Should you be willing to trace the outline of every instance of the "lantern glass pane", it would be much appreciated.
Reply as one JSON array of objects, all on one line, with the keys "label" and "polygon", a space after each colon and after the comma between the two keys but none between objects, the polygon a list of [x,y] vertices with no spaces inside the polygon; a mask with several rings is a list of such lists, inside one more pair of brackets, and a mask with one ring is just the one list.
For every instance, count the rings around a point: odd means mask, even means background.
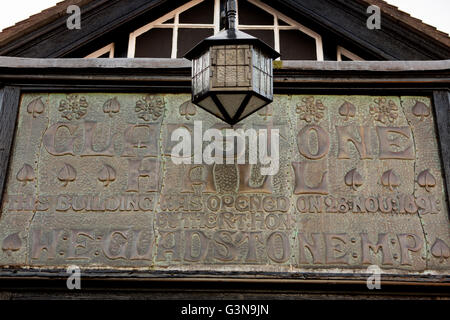
[{"label": "lantern glass pane", "polygon": [[241,119],[251,114],[259,109],[263,106],[267,104],[267,102],[260,98],[256,96],[252,96],[247,105],[245,109],[241,115],[239,119]]},{"label": "lantern glass pane", "polygon": [[204,70],[202,74],[203,76],[203,88],[202,92],[207,92],[209,88],[209,78],[210,80],[209,73],[209,68],[205,70]]},{"label": "lantern glass pane", "polygon": [[261,95],[266,96],[267,94],[266,80],[267,76],[265,72],[263,70],[261,73]]},{"label": "lantern glass pane", "polygon": [[253,90],[267,98],[271,98],[273,90],[272,83],[272,59],[257,49],[253,49]]},{"label": "lantern glass pane", "polygon": [[202,73],[203,83],[202,92],[204,92],[204,93],[209,90],[209,84],[210,64],[210,52],[208,51],[203,55],[202,60]]},{"label": "lantern glass pane", "polygon": [[210,54],[208,50],[204,55],[198,58],[193,60],[193,70],[192,87],[193,85],[192,91],[194,95],[205,94],[209,89],[210,79]]},{"label": "lantern glass pane", "polygon": [[234,117],[242,103],[247,94],[245,93],[243,94],[217,94],[217,97],[228,114],[231,118],[235,118]]},{"label": "lantern glass pane", "polygon": [[253,49],[252,61],[253,61],[252,75],[253,83],[253,90],[258,93],[260,93],[260,72],[258,67],[257,67],[259,63],[259,55],[257,50],[255,49]]},{"label": "lantern glass pane", "polygon": [[208,97],[199,102],[197,102],[198,105],[222,119],[224,119],[224,117],[214,102],[211,97],[208,96]]},{"label": "lantern glass pane", "polygon": [[261,74],[260,63],[261,56],[259,50],[253,48],[253,54],[252,58],[253,62],[253,77],[252,75],[253,81],[253,90],[258,93],[261,93]]},{"label": "lantern glass pane", "polygon": [[197,66],[196,75],[197,75],[201,72],[202,68],[202,64],[203,60],[202,57],[199,57],[197,60]]}]

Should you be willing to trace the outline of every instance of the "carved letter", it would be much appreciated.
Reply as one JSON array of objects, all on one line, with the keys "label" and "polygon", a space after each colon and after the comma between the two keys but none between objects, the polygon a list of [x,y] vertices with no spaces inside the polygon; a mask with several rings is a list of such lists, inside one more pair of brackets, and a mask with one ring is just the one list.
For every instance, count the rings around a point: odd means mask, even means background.
[{"label": "carved letter", "polygon": [[[77,252],[77,249],[86,249],[87,247],[87,239],[95,240],[94,235],[91,234],[90,231],[86,230],[71,230],[69,241],[68,252],[66,258],[69,259],[89,259],[89,257],[87,256],[82,255],[82,253]],[[79,240],[82,237],[88,238],[83,241],[79,241]],[[85,254],[89,253],[89,250],[83,253]]]},{"label": "carved letter", "polygon": [[[348,264],[348,252],[342,248],[342,244],[346,245],[347,233],[343,233],[339,234],[325,234],[326,254],[326,264]],[[342,254],[339,256],[335,257],[335,251]],[[341,242],[343,243],[333,243],[333,239]]]},{"label": "carved letter", "polygon": [[[398,237],[400,246],[401,256],[401,265],[412,265],[412,263],[411,259],[409,255],[409,251],[413,252],[417,252],[422,248],[423,242],[417,235],[413,234],[399,234]],[[409,240],[410,239],[411,239],[415,242],[412,246]]]},{"label": "carved letter", "polygon": [[106,147],[101,150],[95,151],[94,148],[94,134],[97,126],[97,122],[91,121],[86,121],[84,125],[85,125],[85,141],[83,153],[82,152],[81,156],[114,156],[114,149],[113,140],[114,136],[108,138],[108,142],[106,143]]},{"label": "carved letter", "polygon": [[306,253],[304,249],[308,249],[312,257],[312,263],[315,264],[322,264],[323,262],[320,256],[320,247],[318,243],[320,234],[318,233],[312,233],[311,235],[312,239],[312,243],[308,242],[305,235],[303,233],[299,233],[298,235],[299,243],[299,264],[309,264],[309,263],[306,257]]},{"label": "carved letter", "polygon": [[[138,156],[142,157],[157,156],[159,149],[158,145],[159,137],[159,125],[155,124],[134,124],[125,129],[124,135],[125,143],[124,150],[122,156],[125,157],[133,157]],[[140,150],[144,149],[141,155]]]},{"label": "carved letter", "polygon": [[[60,122],[53,125],[46,130],[43,139],[43,143],[48,153],[56,156],[69,155],[74,155],[73,146],[74,140],[77,139],[73,136],[78,127],[74,125],[66,123],[60,123]],[[71,137],[68,140],[64,146],[60,146],[60,150],[57,150],[56,145],[56,136],[60,128],[66,128],[69,132]]]},{"label": "carved letter", "polygon": [[[212,165],[185,165],[184,168],[183,184],[182,193],[194,193],[193,185],[203,185],[202,193],[215,193],[216,191],[213,174],[213,170],[214,166]],[[194,178],[193,176],[198,177],[200,178]]]},{"label": "carved letter", "polygon": [[[380,148],[379,159],[384,159],[415,160],[414,147],[411,130],[409,127],[377,127],[377,132],[379,139]],[[400,136],[408,141],[403,142],[400,140]],[[389,136],[395,134],[399,136],[390,138]]]},{"label": "carved letter", "polygon": [[310,187],[306,184],[305,179],[305,173],[306,163],[302,162],[292,162],[292,166],[294,170],[295,180],[295,187],[294,194],[298,195],[299,194],[321,194],[325,195],[328,194],[327,172],[326,171],[321,175],[320,181],[318,185],[314,187]]},{"label": "carved letter", "polygon": [[[298,134],[297,141],[299,152],[305,157],[312,160],[317,160],[323,158],[328,153],[330,146],[330,142],[329,135],[324,129],[319,126],[315,125],[306,125]],[[314,155],[311,151],[310,142],[310,134],[311,130],[315,132],[317,139],[317,151]]]},{"label": "carved letter", "polygon": [[[205,256],[208,250],[208,239],[202,231],[192,230],[188,230],[190,231],[185,231],[185,249],[184,260],[191,262],[198,262],[202,260]],[[199,245],[194,245],[194,237],[198,238]]]},{"label": "carved letter", "polygon": [[44,250],[47,251],[47,259],[50,260],[54,259],[56,255],[57,240],[62,230],[51,230],[48,234],[47,232],[44,240],[43,237],[43,233],[41,229],[37,229],[32,231],[32,248],[31,259],[39,259],[42,251]]},{"label": "carved letter", "polygon": [[[159,164],[157,159],[138,160],[132,159],[128,159],[129,164],[128,177],[127,192],[140,192],[139,178],[144,177],[148,177],[149,182],[146,185],[146,192],[154,192],[158,190],[159,178]],[[140,169],[146,164],[147,163],[144,169]]]},{"label": "carved letter", "polygon": [[108,259],[114,260],[119,259],[127,259],[125,254],[127,248],[128,238],[125,233],[128,230],[115,230],[108,234],[103,242],[103,251],[105,255]]},{"label": "carved letter", "polygon": [[[267,254],[270,259],[278,263],[282,263],[287,261],[290,257],[290,252],[291,252],[289,240],[285,233],[277,231],[270,234],[267,240],[267,245],[266,243],[267,250]],[[277,247],[277,240],[276,242],[277,237],[280,241],[278,242],[282,245]],[[277,254],[277,251],[281,251],[281,255]]]},{"label": "carved letter", "polygon": [[261,237],[261,232],[243,232],[241,241],[239,241],[239,244],[242,244],[246,239],[247,241],[248,249],[245,261],[247,263],[253,263],[257,262],[257,242],[262,243],[260,239]]},{"label": "carved letter", "polygon": [[359,126],[360,141],[358,141],[355,134],[356,128],[353,126],[336,126],[338,137],[339,144],[338,159],[350,159],[349,152],[348,142],[352,142],[355,147],[359,153],[361,159],[371,159],[372,157],[368,155],[367,142],[370,141],[370,134],[369,127],[365,126]]},{"label": "carved letter", "polygon": [[[166,261],[166,253],[171,253],[172,257],[171,256],[171,261],[180,261],[180,232],[160,232],[160,240],[158,248],[157,246],[158,251],[157,256],[157,261]],[[169,238],[172,237],[172,239]]]},{"label": "carved letter", "polygon": [[[214,234],[215,245],[214,248],[214,258],[221,261],[231,261],[235,259],[237,252],[237,247],[233,244],[232,240],[232,236],[235,232],[223,231],[219,231]],[[222,250],[218,249],[222,247]]]},{"label": "carved letter", "polygon": [[272,194],[272,176],[264,176],[262,185],[254,187],[250,185],[250,182],[253,165],[247,164],[242,165],[238,165],[239,173],[239,193],[265,193]]},{"label": "carved letter", "polygon": [[[130,260],[152,260],[153,239],[146,241],[144,241],[148,239],[142,239],[142,235],[144,234],[144,231],[134,230],[133,233],[133,239],[131,245],[131,249]],[[148,247],[147,251],[141,254],[140,255],[138,247],[140,243],[146,243]]]},{"label": "carved letter", "polygon": [[381,250],[383,255],[382,260],[382,265],[392,265],[393,263],[392,257],[388,242],[388,238],[387,234],[382,233],[378,235],[378,241],[376,245],[374,245],[370,242],[366,233],[361,233],[362,257],[362,264],[372,264],[370,257],[370,249],[376,254]]}]

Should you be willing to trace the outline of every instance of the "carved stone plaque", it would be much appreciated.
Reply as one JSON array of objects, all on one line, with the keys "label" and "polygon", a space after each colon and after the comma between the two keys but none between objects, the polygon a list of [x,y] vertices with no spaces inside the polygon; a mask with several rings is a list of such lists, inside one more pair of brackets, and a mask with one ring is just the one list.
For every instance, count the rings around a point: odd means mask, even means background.
[{"label": "carved stone plaque", "polygon": [[178,142],[171,139],[173,131],[182,127],[193,133],[192,144],[201,143],[195,135],[194,123],[201,122],[203,131],[212,128],[224,131],[228,126],[190,103],[190,95],[184,94],[23,94],[0,218],[0,265],[51,268],[75,264],[86,270],[113,268],[153,271],[240,272],[299,274],[312,271],[319,274],[364,272],[369,265],[378,265],[385,273],[401,275],[419,275],[429,271],[438,275],[448,275],[450,271],[450,231],[443,176],[431,101],[426,97],[400,96],[345,96],[277,95],[272,104],[237,125],[232,129],[279,130],[279,171],[274,175],[262,176],[259,169],[265,164],[210,164],[193,162],[177,164],[171,159],[171,151]]}]

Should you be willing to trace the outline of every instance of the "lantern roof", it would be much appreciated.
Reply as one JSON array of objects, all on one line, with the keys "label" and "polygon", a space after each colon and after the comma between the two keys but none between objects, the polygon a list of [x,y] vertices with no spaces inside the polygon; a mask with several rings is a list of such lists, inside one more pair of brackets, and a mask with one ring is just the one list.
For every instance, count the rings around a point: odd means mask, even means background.
[{"label": "lantern roof", "polygon": [[199,43],[192,49],[186,53],[185,58],[191,60],[196,58],[205,52],[209,48],[213,46],[228,45],[246,45],[244,44],[252,45],[258,48],[271,58],[275,59],[281,56],[279,53],[271,47],[261,40],[253,36],[239,30],[235,29],[226,29],[216,35],[207,38],[203,40]]}]

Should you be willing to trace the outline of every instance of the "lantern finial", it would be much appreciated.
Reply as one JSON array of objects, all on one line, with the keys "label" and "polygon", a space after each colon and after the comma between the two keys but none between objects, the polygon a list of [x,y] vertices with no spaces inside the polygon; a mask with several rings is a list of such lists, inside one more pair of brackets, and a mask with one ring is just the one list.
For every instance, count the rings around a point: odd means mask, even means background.
[{"label": "lantern finial", "polygon": [[236,21],[237,9],[236,0],[228,0],[227,5],[227,13],[228,25],[228,29],[232,30],[236,30]]}]

